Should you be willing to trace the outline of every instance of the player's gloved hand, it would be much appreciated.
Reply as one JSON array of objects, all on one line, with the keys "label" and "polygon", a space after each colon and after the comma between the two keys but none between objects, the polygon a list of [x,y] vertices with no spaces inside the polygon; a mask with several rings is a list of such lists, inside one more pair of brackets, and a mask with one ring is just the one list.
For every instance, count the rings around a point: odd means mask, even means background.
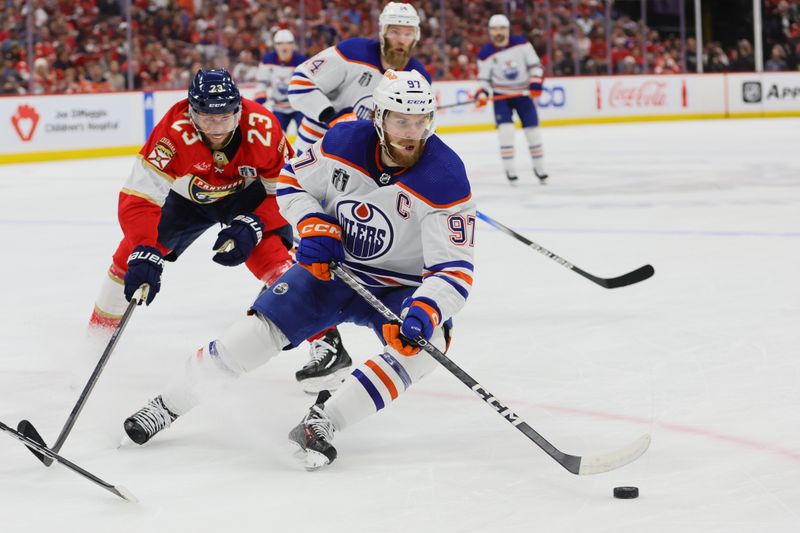
[{"label": "player's gloved hand", "polygon": [[263,95],[259,95],[255,96],[254,101],[262,105],[265,105],[266,107],[267,97],[262,94]]},{"label": "player's gloved hand", "polygon": [[337,220],[330,216],[322,213],[311,213],[302,218],[297,226],[300,240],[296,252],[296,259],[299,264],[310,271],[317,278],[324,281],[329,281],[331,277],[328,264],[332,261],[340,262],[344,260],[344,249],[342,243],[342,229]]},{"label": "player's gloved hand", "polygon": [[383,325],[382,332],[387,344],[405,356],[412,356],[419,352],[421,348],[411,341],[421,337],[429,341],[435,328],[441,321],[441,316],[435,303],[428,298],[421,297],[419,298],[407,298],[403,303],[402,323],[400,325],[388,323]]},{"label": "player's gloved hand", "polygon": [[262,238],[263,232],[263,225],[259,217],[251,213],[236,216],[231,222],[230,226],[220,231],[212,249],[218,252],[211,259],[217,263],[226,266],[235,266],[245,262]]},{"label": "player's gloved hand", "polygon": [[148,284],[149,287],[146,298],[146,304],[149,305],[153,300],[160,289],[161,275],[163,271],[164,261],[160,251],[153,247],[140,245],[135,247],[128,259],[127,264],[127,270],[124,279],[124,293],[127,301],[131,301],[134,294],[142,284]]},{"label": "player's gloved hand", "polygon": [[486,89],[480,88],[475,92],[473,96],[473,100],[477,109],[484,108],[482,107],[486,106],[490,98],[490,94]]},{"label": "player's gloved hand", "polygon": [[543,78],[533,77],[530,80],[529,89],[531,98],[537,98],[542,95],[543,87]]}]

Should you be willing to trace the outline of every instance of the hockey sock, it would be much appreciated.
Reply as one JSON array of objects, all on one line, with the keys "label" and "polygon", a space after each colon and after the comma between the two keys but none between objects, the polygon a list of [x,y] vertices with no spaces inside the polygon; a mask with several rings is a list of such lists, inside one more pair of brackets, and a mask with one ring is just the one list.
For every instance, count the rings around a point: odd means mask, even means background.
[{"label": "hockey sock", "polygon": [[290,343],[283,333],[270,321],[256,314],[242,318],[231,325],[220,337],[201,348],[187,361],[184,371],[171,380],[162,395],[165,404],[169,410],[180,416],[197,405],[202,398],[225,386],[243,373],[251,371],[267,362],[282,349]]},{"label": "hockey sock", "polygon": [[514,162],[514,140],[515,132],[513,123],[503,123],[497,126],[500,154],[504,169],[507,174],[514,176],[516,173]]},{"label": "hockey sock", "polygon": [[125,298],[123,288],[123,280],[125,272],[112,264],[103,280],[100,291],[95,303],[94,310],[90,319],[90,326],[94,327],[109,328],[115,328],[119,323],[128,304]]},{"label": "hockey sock", "polygon": [[[403,356],[388,347],[384,352],[373,358],[353,370],[351,376],[342,384],[325,404],[324,410],[331,418],[337,431],[343,429],[386,407],[412,385],[437,367],[438,363],[428,353],[422,352],[410,357]],[[437,329],[433,340],[437,346],[444,346],[444,340],[440,329]]]},{"label": "hockey sock", "polygon": [[539,127],[532,127],[523,129],[528,142],[531,157],[532,157],[535,170],[540,174],[546,174],[544,167],[544,163],[542,139],[541,133]]}]

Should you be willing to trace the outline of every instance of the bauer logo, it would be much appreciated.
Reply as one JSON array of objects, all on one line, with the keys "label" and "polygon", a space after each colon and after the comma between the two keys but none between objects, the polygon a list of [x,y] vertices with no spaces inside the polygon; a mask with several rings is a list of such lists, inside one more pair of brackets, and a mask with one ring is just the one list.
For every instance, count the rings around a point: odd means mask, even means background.
[{"label": "bauer logo", "polygon": [[742,91],[743,99],[745,103],[758,103],[762,101],[763,95],[762,87],[761,82],[757,81],[748,81],[743,83],[742,87]]},{"label": "bauer logo", "polygon": [[375,259],[386,254],[392,245],[394,232],[389,217],[373,204],[351,201],[341,201],[337,206],[337,217],[342,227],[345,248],[352,257],[363,260]]}]

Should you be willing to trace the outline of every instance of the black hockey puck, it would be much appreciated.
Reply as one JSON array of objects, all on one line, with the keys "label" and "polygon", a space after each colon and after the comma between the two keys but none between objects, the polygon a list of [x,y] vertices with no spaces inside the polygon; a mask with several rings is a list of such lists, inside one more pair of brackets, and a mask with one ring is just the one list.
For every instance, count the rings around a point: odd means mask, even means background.
[{"label": "black hockey puck", "polygon": [[639,497],[639,491],[638,487],[632,486],[621,486],[613,488],[613,497],[620,499],[634,499]]}]

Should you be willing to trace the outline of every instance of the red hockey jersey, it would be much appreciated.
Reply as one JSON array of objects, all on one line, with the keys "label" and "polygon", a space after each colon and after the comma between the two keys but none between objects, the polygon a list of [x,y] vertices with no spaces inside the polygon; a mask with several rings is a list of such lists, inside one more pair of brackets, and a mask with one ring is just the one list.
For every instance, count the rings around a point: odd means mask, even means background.
[{"label": "red hockey jersey", "polygon": [[277,118],[262,105],[242,98],[242,111],[238,129],[228,147],[220,150],[211,150],[203,143],[188,114],[188,100],[184,99],[173,106],[158,123],[138,155],[131,174],[120,193],[118,215],[125,238],[133,245],[157,246],[158,228],[161,207],[170,190],[197,204],[213,203],[262,182],[268,195],[255,212],[263,222],[265,233],[283,226],[287,223],[279,213],[275,197],[275,184],[283,166],[293,155],[293,150],[284,136]]}]

